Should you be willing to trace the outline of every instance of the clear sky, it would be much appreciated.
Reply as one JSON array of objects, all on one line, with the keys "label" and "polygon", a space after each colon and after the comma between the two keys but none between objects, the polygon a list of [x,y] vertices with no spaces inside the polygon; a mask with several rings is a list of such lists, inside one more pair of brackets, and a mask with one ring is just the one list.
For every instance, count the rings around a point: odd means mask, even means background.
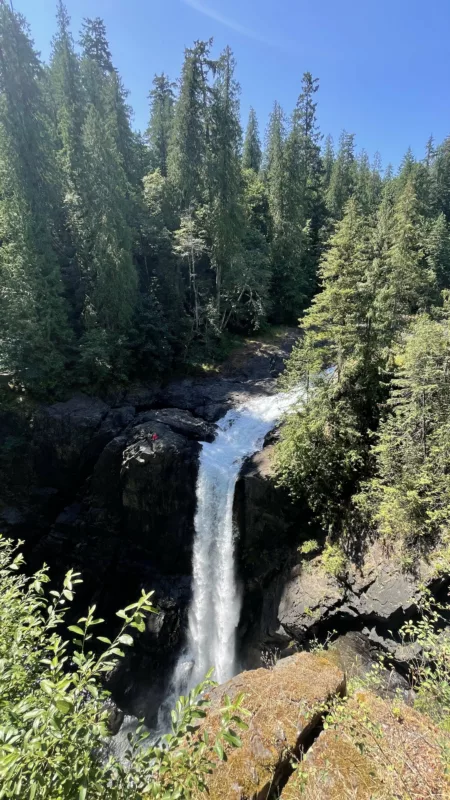
[{"label": "clear sky", "polygon": [[[237,76],[242,88],[242,116],[246,119],[250,104],[256,108],[262,133],[275,98],[289,114],[298,97],[302,73],[308,70],[320,79],[318,114],[321,130],[337,139],[342,128],[355,133],[358,147],[367,149],[371,156],[378,149],[385,166],[389,161],[397,166],[409,144],[418,158],[423,156],[426,141],[432,133],[438,142],[450,133],[450,0],[66,0],[76,37],[83,16],[101,16],[105,21],[114,62],[129,90],[136,128],[145,129],[148,117],[148,93],[154,73],[164,71],[175,79],[179,75],[185,46],[190,46],[194,40],[214,37],[214,54],[218,53],[227,43],[231,46],[237,60]],[[15,8],[23,13],[30,23],[37,48],[46,59],[55,25],[55,0],[13,0]]]}]

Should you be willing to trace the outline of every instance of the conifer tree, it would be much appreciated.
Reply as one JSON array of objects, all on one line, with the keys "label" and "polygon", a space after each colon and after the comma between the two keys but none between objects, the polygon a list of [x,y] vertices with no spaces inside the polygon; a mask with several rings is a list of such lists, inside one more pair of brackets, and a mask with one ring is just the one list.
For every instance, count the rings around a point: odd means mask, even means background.
[{"label": "conifer tree", "polygon": [[83,287],[84,282],[83,245],[87,211],[84,181],[84,155],[82,139],[82,129],[85,111],[79,61],[75,51],[70,28],[70,19],[62,0],[59,0],[57,11],[57,32],[54,38],[50,66],[50,79],[53,101],[56,109],[58,150],[57,157],[61,175],[63,204],[62,224],[65,234],[62,269],[72,312],[72,321],[75,328],[79,333],[80,316],[84,302]]},{"label": "conifer tree", "polygon": [[331,173],[329,186],[326,195],[326,202],[328,210],[332,219],[338,220],[342,218],[344,208],[346,203],[353,193],[355,189],[356,179],[356,161],[354,151],[354,135],[343,131],[340,138],[338,153],[334,161]]},{"label": "conifer tree", "polygon": [[57,189],[59,181],[53,158],[54,144],[51,133],[51,119],[41,90],[42,68],[32,45],[24,19],[10,10],[6,3],[0,2],[0,161],[1,179],[0,220],[1,230],[0,262],[2,275],[0,301],[1,356],[4,369],[10,370],[26,384],[52,388],[63,368],[67,344],[70,338],[57,254],[59,234],[57,208],[59,199]]},{"label": "conifer tree", "polygon": [[269,202],[274,231],[274,236],[280,233],[282,228],[285,214],[285,175],[286,171],[285,148],[286,131],[284,114],[279,104],[275,102],[270,118],[267,134],[267,140],[264,161],[264,174],[268,189]]},{"label": "conifer tree", "polygon": [[322,160],[323,164],[323,177],[322,182],[324,193],[328,190],[330,183],[335,156],[334,155],[334,149],[333,138],[329,134],[325,140],[325,146],[323,150]]},{"label": "conifer tree", "polygon": [[357,201],[353,197],[347,204],[343,219],[338,225],[320,265],[320,275],[322,290],[314,299],[301,322],[306,336],[297,348],[289,366],[289,372],[296,380],[331,367],[335,368],[337,380],[341,383],[366,368],[370,360],[373,341],[373,332],[371,324],[371,309],[374,297],[371,282],[367,280],[372,258],[370,227],[359,211]]},{"label": "conifer tree", "polygon": [[259,172],[261,165],[262,157],[262,153],[258,129],[258,124],[256,114],[253,108],[251,108],[249,114],[248,122],[244,141],[242,163],[244,169],[251,169],[257,173]]},{"label": "conifer tree", "polygon": [[434,159],[430,169],[431,193],[431,206],[435,214],[443,213],[448,221],[450,221],[450,137],[447,137],[436,149]]},{"label": "conifer tree", "polygon": [[239,118],[239,94],[240,88],[234,77],[235,62],[231,50],[227,47],[217,63],[216,79],[213,87],[210,114],[210,152],[208,173],[209,177],[209,195],[212,199],[209,210],[209,226],[211,241],[211,258],[216,280],[216,310],[220,330],[226,324],[233,301],[234,285],[238,276],[236,270],[236,258],[241,246],[243,231],[242,192],[243,188],[239,155],[242,135]]},{"label": "conifer tree", "polygon": [[106,35],[106,28],[102,19],[98,17],[96,18],[85,18],[82,24],[82,31],[80,37],[80,43],[85,57],[91,61],[97,64],[100,69],[103,73],[111,73],[114,69]]},{"label": "conifer tree", "polygon": [[433,222],[427,240],[426,246],[427,254],[427,262],[432,272],[436,277],[436,281],[438,290],[450,289],[450,232],[449,225],[442,211]]},{"label": "conifer tree", "polygon": [[376,459],[376,474],[358,498],[359,505],[368,510],[378,532],[390,548],[399,541],[405,564],[409,565],[432,544],[448,536],[450,489],[448,474],[449,448],[448,444],[450,397],[449,369],[450,363],[448,308],[446,304],[441,320],[431,319],[426,314],[418,315],[400,343],[396,359],[396,370],[391,382],[391,392],[388,405],[391,413],[382,422],[373,452]]},{"label": "conifer tree", "polygon": [[381,192],[381,178],[379,170],[376,166],[371,166],[367,152],[364,149],[360,154],[357,160],[357,170],[355,191],[355,195],[364,214],[368,216],[375,213],[380,200]]},{"label": "conifer tree", "polygon": [[386,332],[387,339],[395,340],[398,331],[402,331],[409,322],[412,314],[428,308],[436,290],[435,283],[436,277],[425,261],[424,236],[425,232],[424,221],[420,214],[419,204],[412,180],[407,183],[395,204],[393,218],[392,240],[387,255],[387,269],[384,280],[379,289],[377,302],[379,306],[379,315]]},{"label": "conifer tree", "polygon": [[115,138],[108,125],[108,117],[102,116],[98,109],[91,104],[88,109],[83,135],[87,169],[87,188],[89,207],[89,227],[88,234],[90,267],[85,310],[84,314],[86,331],[81,350],[81,371],[92,380],[105,378],[124,346],[126,337],[135,306],[136,298],[137,278],[132,256],[132,236],[128,221],[127,197],[128,193],[128,183]]},{"label": "conifer tree", "polygon": [[179,96],[176,106],[169,152],[168,167],[168,174],[171,182],[178,194],[181,209],[186,210],[193,203],[197,203],[205,199],[207,150],[209,144],[208,111],[209,102],[208,75],[213,63],[210,59],[211,41],[207,42],[197,41],[192,49],[186,49],[181,78]]},{"label": "conifer tree", "polygon": [[174,85],[164,73],[154,76],[153,87],[149,95],[151,106],[149,125],[147,131],[147,139],[150,150],[150,161],[152,170],[159,169],[163,177],[167,177],[167,166],[169,147],[173,121],[175,100]]}]

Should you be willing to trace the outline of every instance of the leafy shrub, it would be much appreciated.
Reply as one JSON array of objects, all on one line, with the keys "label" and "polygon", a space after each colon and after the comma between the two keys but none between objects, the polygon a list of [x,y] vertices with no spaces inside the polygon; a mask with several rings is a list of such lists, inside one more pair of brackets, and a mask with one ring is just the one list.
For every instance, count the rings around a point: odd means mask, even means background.
[{"label": "leafy shrub", "polygon": [[339,545],[335,544],[326,543],[322,555],[322,564],[325,571],[330,575],[336,577],[341,577],[345,575],[347,564],[347,560],[345,555]]},{"label": "leafy shrub", "polygon": [[196,723],[204,714],[208,702],[203,693],[213,684],[209,677],[186,697],[181,697],[172,716],[172,732],[156,743],[152,742],[142,725],[130,736],[124,763],[106,752],[109,710],[106,703],[108,694],[103,685],[104,678],[116,665],[123,652],[122,648],[133,645],[132,631],[144,631],[146,614],[154,612],[150,593],[143,592],[138,601],[117,613],[122,625],[113,641],[96,633],[103,620],[95,618],[95,607],[67,630],[74,636],[70,644],[61,633],[80,576],[72,571],[67,574],[61,591],[43,592],[49,578],[45,567],[29,578],[19,572],[24,560],[11,541],[0,538],[0,751],[0,798],[59,800],[138,800],[144,798],[190,798],[193,792],[205,790],[205,777],[211,771],[214,758],[223,757],[225,745],[237,746],[241,742],[231,726],[246,727],[238,715],[243,696],[226,703],[218,736],[213,743],[199,737]]},{"label": "leafy shrub", "polygon": [[434,722],[450,733],[450,636],[448,626],[448,615],[450,611],[450,607],[439,603],[425,590],[421,600],[421,616],[419,620],[409,620],[403,627],[401,632],[404,640],[417,646],[418,653],[413,662],[411,670],[413,685],[415,692],[415,707],[432,718]]},{"label": "leafy shrub", "polygon": [[298,552],[303,555],[308,555],[315,552],[319,551],[319,543],[315,540],[306,540],[298,547]]}]

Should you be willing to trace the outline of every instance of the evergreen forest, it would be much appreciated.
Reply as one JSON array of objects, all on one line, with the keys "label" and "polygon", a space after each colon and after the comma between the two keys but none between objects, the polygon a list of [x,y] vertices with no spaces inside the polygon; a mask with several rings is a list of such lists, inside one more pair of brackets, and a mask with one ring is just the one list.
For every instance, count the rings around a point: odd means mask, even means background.
[{"label": "evergreen forest", "polygon": [[185,51],[181,76],[155,75],[149,93],[149,121],[145,133],[135,132],[126,89],[115,67],[102,19],[85,19],[76,41],[62,0],[57,4],[57,28],[48,65],[40,60],[25,19],[0,0],[0,366],[4,382],[39,398],[53,398],[77,388],[99,391],[138,379],[152,379],[220,358],[230,338],[279,325],[300,326],[300,337],[283,376],[286,387],[303,382],[307,395],[303,408],[287,420],[277,452],[277,474],[294,498],[302,500],[333,541],[360,547],[362,532],[375,531],[387,542],[401,540],[406,565],[423,549],[446,540],[449,518],[450,482],[448,475],[450,274],[450,137],[438,144],[430,137],[419,160],[408,148],[398,171],[356,148],[354,135],[344,130],[336,143],[320,132],[316,115],[319,81],[306,71],[302,77],[296,107],[288,114],[275,101],[264,138],[253,108],[242,130],[235,60],[230,49],[215,53],[212,41],[197,41]]},{"label": "evergreen forest", "polygon": [[[136,131],[126,88],[115,65],[102,18],[86,19],[75,33],[63,0],[56,2],[57,26],[48,63],[41,61],[26,20],[5,0],[0,0],[0,411],[5,411],[0,510],[9,509],[8,472],[33,459],[33,444],[22,442],[7,412],[19,409],[32,433],[34,409],[75,395],[101,402],[116,390],[213,370],[240,341],[294,330],[296,342],[279,382],[281,389],[302,388],[302,398],[273,436],[272,486],[293,502],[300,528],[293,552],[306,562],[318,550],[329,579],[343,584],[374,543],[399,566],[398,576],[413,575],[420,561],[447,589],[450,572],[450,136],[440,143],[431,136],[420,156],[407,149],[400,166],[383,165],[381,156],[358,149],[354,134],[345,130],[335,142],[318,124],[319,79],[306,70],[299,82],[295,108],[284,110],[276,100],[266,126],[252,108],[242,124],[237,66],[230,47],[217,53],[213,40],[197,41],[185,50],[181,75],[149,75],[148,129]],[[212,763],[225,759],[224,747],[242,745],[236,729],[247,730],[243,696],[227,701],[213,741],[195,736],[212,677],[178,701],[170,735],[161,743],[141,745],[148,735],[140,726],[128,752],[129,771],[120,759],[99,756],[110,731],[105,681],[146,626],[153,607],[152,592],[142,589],[141,598],[116,614],[123,626],[109,637],[94,637],[95,605],[68,630],[76,637],[66,641],[62,634],[81,574],[68,571],[61,591],[45,592],[50,577],[45,566],[28,576],[16,545],[0,535],[0,798],[73,800],[205,797]],[[423,659],[417,680],[420,707],[446,730],[445,760],[448,775],[450,686],[448,637],[437,637],[433,625],[414,623],[408,642],[421,641]],[[71,495],[45,483],[39,489],[59,498],[58,514],[80,497],[90,464],[81,467]],[[123,449],[114,451],[118,498],[124,448],[139,441],[110,434]],[[164,445],[149,427],[143,446],[149,459]],[[92,546],[85,516],[74,531]],[[283,569],[275,540],[269,572]],[[66,557],[77,556],[78,540],[69,533]],[[166,432],[163,420],[146,422]],[[26,463],[23,469],[24,493],[28,492]],[[109,547],[111,517],[105,517]],[[118,540],[127,542],[124,522]],[[90,452],[83,438],[80,454]]]}]

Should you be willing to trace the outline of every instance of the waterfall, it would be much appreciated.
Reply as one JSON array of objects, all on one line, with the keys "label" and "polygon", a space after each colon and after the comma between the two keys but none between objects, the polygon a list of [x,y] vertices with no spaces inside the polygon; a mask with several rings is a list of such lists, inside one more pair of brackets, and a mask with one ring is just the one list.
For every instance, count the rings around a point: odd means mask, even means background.
[{"label": "waterfall", "polygon": [[197,507],[193,553],[193,590],[189,616],[187,644],[176,665],[167,697],[161,709],[160,720],[165,716],[168,709],[180,694],[184,694],[200,682],[211,667],[215,668],[213,678],[221,684],[238,672],[236,661],[236,631],[239,621],[241,602],[235,574],[233,530],[233,505],[235,486],[243,460],[262,448],[265,436],[299,397],[300,391],[269,396],[265,395],[247,400],[227,413],[218,423],[218,432],[214,442],[202,444],[197,485]]}]

